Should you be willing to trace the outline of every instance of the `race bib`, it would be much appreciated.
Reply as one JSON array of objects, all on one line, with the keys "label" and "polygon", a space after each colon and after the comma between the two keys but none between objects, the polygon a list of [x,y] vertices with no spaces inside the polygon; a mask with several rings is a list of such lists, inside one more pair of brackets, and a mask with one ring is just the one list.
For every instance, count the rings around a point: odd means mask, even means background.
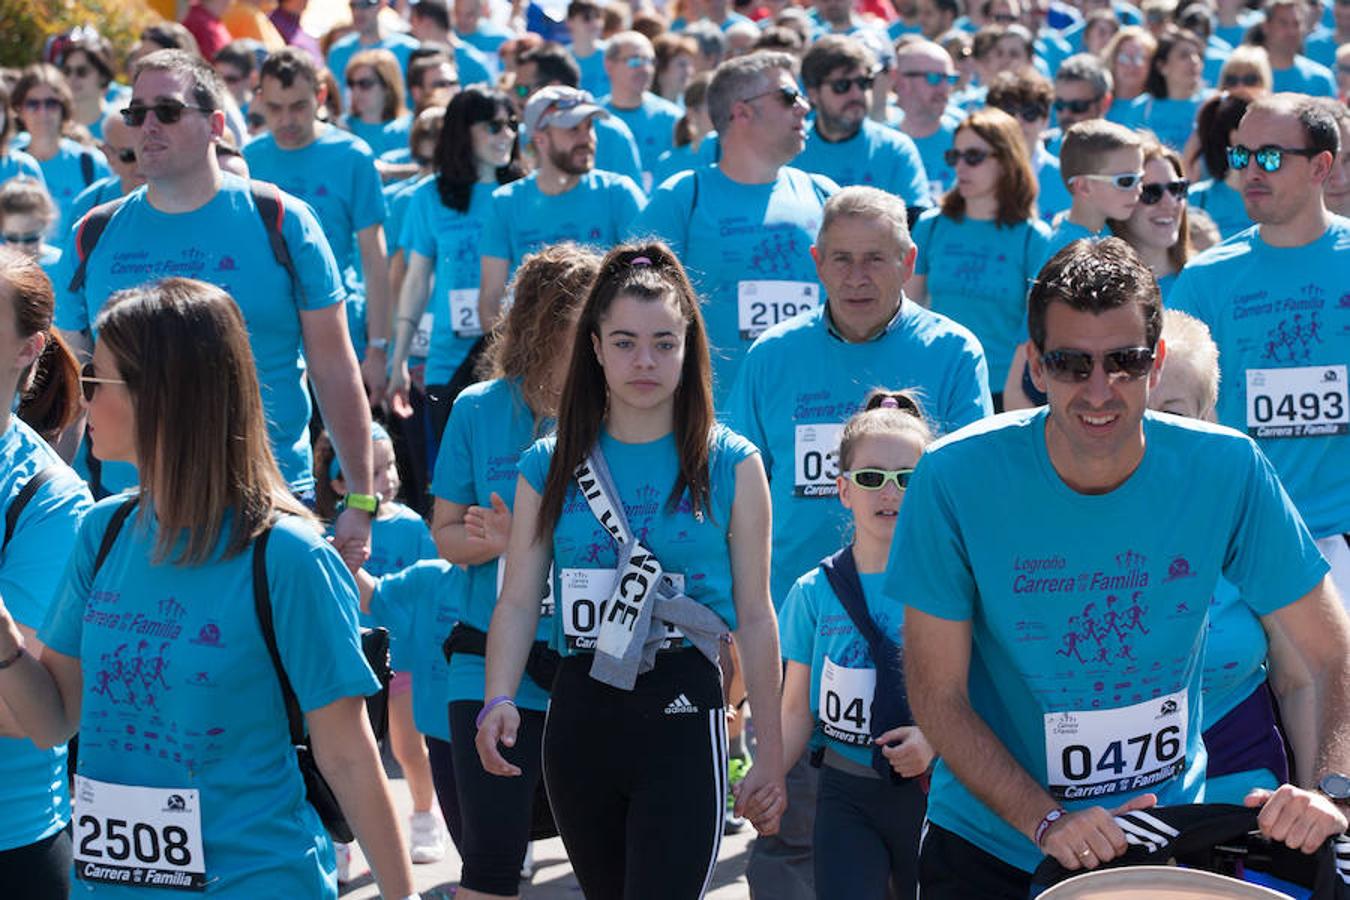
[{"label": "race bib", "polygon": [[1187,693],[1183,691],[1122,708],[1048,713],[1043,715],[1049,792],[1058,800],[1094,799],[1148,788],[1162,783],[1185,771],[1188,718]]},{"label": "race bib", "polygon": [[[546,583],[541,586],[542,596],[540,606],[540,616],[549,617],[553,615],[555,610],[555,605],[553,587],[554,568],[550,566]],[[498,559],[496,574],[496,594],[500,597],[504,580],[506,556],[502,555]]]},{"label": "race bib", "polygon": [[822,724],[822,729],[828,737],[846,743],[859,746],[869,746],[873,743],[870,729],[870,711],[876,683],[876,669],[845,668],[834,664],[826,655],[820,681],[818,717]]},{"label": "race bib", "polygon": [[424,358],[429,357],[431,337],[434,323],[434,313],[427,312],[422,315],[412,337],[409,347],[409,356]]},{"label": "race bib", "polygon": [[103,782],[77,775],[75,781],[75,809],[73,831],[75,870],[78,879],[97,883],[203,892],[206,886],[199,791],[192,789],[136,787]]},{"label": "race bib", "polygon": [[815,308],[818,304],[818,284],[809,282],[772,280],[758,280],[738,282],[738,320],[741,339],[752,340],[768,328],[797,314]]},{"label": "race bib", "polygon": [[479,292],[476,287],[466,289],[453,289],[449,291],[449,300],[452,328],[457,337],[465,338],[482,336],[482,331],[478,310],[478,298]]},{"label": "race bib", "polygon": [[1280,438],[1346,434],[1350,429],[1350,396],[1347,392],[1347,365],[1335,365],[1247,370],[1247,427],[1250,435],[1259,438]]},{"label": "race bib", "polygon": [[[561,571],[559,580],[562,606],[564,641],[570,651],[594,651],[604,615],[615,588],[617,569],[594,569],[568,568]],[[678,648],[683,636],[679,628],[666,624],[666,636],[660,647],[661,651]],[[665,573],[677,591],[684,592],[684,575],[676,573]]]},{"label": "race bib", "polygon": [[794,495],[800,497],[832,497],[838,494],[836,478],[840,475],[838,449],[843,429],[843,423],[822,423],[795,426],[794,439]]}]

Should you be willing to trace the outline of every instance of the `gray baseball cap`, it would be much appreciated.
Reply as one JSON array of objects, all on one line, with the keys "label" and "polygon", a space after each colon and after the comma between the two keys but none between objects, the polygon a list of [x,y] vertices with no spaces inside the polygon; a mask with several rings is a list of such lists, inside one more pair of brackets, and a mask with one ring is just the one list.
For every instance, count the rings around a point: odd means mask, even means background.
[{"label": "gray baseball cap", "polygon": [[552,85],[541,88],[528,101],[524,114],[524,127],[528,134],[534,135],[543,127],[556,126],[570,129],[593,115],[608,116],[608,111],[596,104],[589,92],[561,85]]}]

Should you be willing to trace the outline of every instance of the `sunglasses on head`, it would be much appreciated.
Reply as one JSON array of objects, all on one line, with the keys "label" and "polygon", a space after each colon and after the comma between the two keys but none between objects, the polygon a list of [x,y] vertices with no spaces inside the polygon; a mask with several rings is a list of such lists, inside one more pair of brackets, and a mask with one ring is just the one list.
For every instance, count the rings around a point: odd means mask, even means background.
[{"label": "sunglasses on head", "polygon": [[1186,199],[1190,182],[1186,179],[1179,179],[1164,183],[1142,184],[1139,200],[1143,205],[1153,205],[1159,202],[1165,191],[1178,201],[1182,201]]},{"label": "sunglasses on head", "polygon": [[1120,190],[1131,190],[1142,181],[1143,175],[1142,171],[1132,173],[1106,174],[1084,174],[1075,177],[1107,183]]},{"label": "sunglasses on head", "polygon": [[871,90],[875,83],[875,75],[861,75],[850,78],[839,78],[830,80],[826,82],[830,90],[837,95],[847,94],[853,86],[857,86],[859,90],[864,91]]},{"label": "sunglasses on head", "polygon": [[959,79],[959,75],[935,72],[909,71],[898,73],[905,78],[922,78],[929,86],[936,86],[944,82],[950,85],[955,85]]},{"label": "sunglasses on head", "polygon": [[492,119],[484,122],[485,127],[491,136],[499,134],[504,130],[509,130],[513,132],[518,131],[518,125],[513,119]]},{"label": "sunglasses on head", "polygon": [[381,84],[378,78],[368,77],[366,78],[348,78],[347,85],[349,89],[370,90]]},{"label": "sunglasses on head", "polygon": [[92,402],[99,385],[112,384],[126,385],[124,380],[97,377],[93,363],[87,363],[81,368],[80,379],[83,394],[85,402]]},{"label": "sunglasses on head", "polygon": [[842,473],[848,480],[860,488],[867,491],[878,491],[883,489],[888,482],[894,482],[898,490],[904,491],[914,471],[913,467],[894,470],[888,470],[877,468],[859,468]]},{"label": "sunglasses on head", "polygon": [[1248,73],[1244,74],[1229,74],[1224,76],[1222,83],[1224,88],[1230,88],[1239,86],[1254,87],[1260,85],[1262,82],[1261,76],[1256,73]]},{"label": "sunglasses on head", "polygon": [[794,86],[785,85],[745,98],[742,102],[752,102],[764,97],[776,95],[784,107],[791,108],[801,103],[809,104],[804,94]]},{"label": "sunglasses on head", "polygon": [[1088,113],[1099,100],[1093,100],[1077,99],[1073,100],[1055,99],[1053,103],[1053,108],[1056,113],[1062,113],[1067,110],[1071,113],[1079,115]]},{"label": "sunglasses on head", "polygon": [[1027,102],[1029,103],[1016,104],[1010,103],[998,105],[997,108],[1015,118],[1019,117],[1026,122],[1034,122],[1047,117],[1049,110],[1046,104],[1039,102]]},{"label": "sunglasses on head", "polygon": [[43,235],[41,231],[26,233],[6,233],[0,234],[0,236],[5,244],[24,245],[36,244],[41,242]]},{"label": "sunglasses on head", "polygon": [[87,65],[73,65],[62,68],[62,73],[68,78],[84,78],[91,74],[92,68]]},{"label": "sunglasses on head", "polygon": [[1260,168],[1264,171],[1270,173],[1277,171],[1282,167],[1285,153],[1311,159],[1322,151],[1306,148],[1292,148],[1273,145],[1265,145],[1254,150],[1242,145],[1227,147],[1227,157],[1230,168],[1239,171],[1245,170],[1253,157]]},{"label": "sunglasses on head", "polygon": [[[1153,365],[1155,350],[1145,347],[1131,347],[1107,351],[1101,355],[1102,367],[1109,381],[1133,381],[1147,375]],[[1046,372],[1052,379],[1061,382],[1083,382],[1089,379],[1094,369],[1097,356],[1086,351],[1070,349],[1060,349],[1044,353],[1041,358]]]},{"label": "sunglasses on head", "polygon": [[23,107],[25,110],[35,111],[43,109],[50,110],[59,110],[63,109],[63,105],[58,98],[49,97],[47,98],[29,98],[24,100]]},{"label": "sunglasses on head", "polygon": [[120,111],[122,118],[127,127],[138,128],[143,126],[148,113],[153,112],[158,122],[164,125],[170,125],[179,121],[185,111],[191,110],[207,114],[215,111],[209,108],[185,104],[176,100],[163,100],[150,105],[134,103]]},{"label": "sunglasses on head", "polygon": [[950,148],[943,153],[943,160],[948,166],[954,168],[958,162],[963,162],[969,166],[978,166],[991,156],[988,151],[972,148],[961,150]]}]

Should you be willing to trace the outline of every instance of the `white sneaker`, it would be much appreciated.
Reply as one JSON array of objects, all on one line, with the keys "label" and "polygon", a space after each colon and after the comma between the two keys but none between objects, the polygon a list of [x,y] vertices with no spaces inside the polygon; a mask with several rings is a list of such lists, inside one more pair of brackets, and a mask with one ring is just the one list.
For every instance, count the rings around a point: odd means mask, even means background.
[{"label": "white sneaker", "polygon": [[520,877],[524,880],[531,880],[533,876],[535,867],[534,860],[533,842],[531,840],[527,846],[520,873]]},{"label": "white sneaker", "polygon": [[340,885],[348,883],[352,880],[352,853],[350,844],[335,842],[334,846],[337,864],[337,880]]},{"label": "white sneaker", "polygon": [[415,864],[425,864],[438,862],[444,858],[446,851],[446,833],[439,820],[433,812],[413,813],[410,819],[410,859]]}]

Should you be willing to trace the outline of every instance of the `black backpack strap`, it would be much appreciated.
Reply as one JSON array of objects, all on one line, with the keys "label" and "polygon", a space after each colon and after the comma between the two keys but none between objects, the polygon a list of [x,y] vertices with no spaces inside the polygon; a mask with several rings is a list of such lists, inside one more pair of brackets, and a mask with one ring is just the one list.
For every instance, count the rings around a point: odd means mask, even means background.
[{"label": "black backpack strap", "polygon": [[298,745],[304,742],[303,716],[298,701],[283,665],[276,640],[268,579],[266,571],[266,548],[272,529],[270,525],[255,539],[252,551],[252,575],[255,611],[264,641],[281,689],[292,744]]},{"label": "black backpack strap", "polygon": [[96,177],[95,160],[92,153],[88,151],[83,151],[80,156],[80,169],[84,184],[87,187],[93,183]]},{"label": "black backpack strap", "polygon": [[889,642],[885,638],[867,610],[865,597],[857,570],[851,546],[848,546],[822,561],[821,567],[836,595],[855,626],[869,646],[874,660],[884,659],[884,649]]},{"label": "black backpack strap", "polygon": [[20,516],[26,506],[33,498],[41,487],[53,478],[57,470],[55,466],[51,466],[39,471],[28,480],[19,491],[6,509],[3,541],[0,541],[0,553],[4,552],[13,536]]},{"label": "black backpack strap", "polygon": [[117,211],[126,200],[124,195],[94,208],[81,219],[76,230],[75,241],[78,263],[67,290],[77,293],[83,289],[86,278],[87,262],[102,234]]},{"label": "black backpack strap", "polygon": [[132,496],[126,500],[119,506],[110,519],[102,538],[93,566],[90,576],[91,580],[98,572],[113,548],[117,537],[125,522],[139,502],[139,496]]},{"label": "black backpack strap", "polygon": [[270,248],[275,260],[287,273],[297,298],[303,297],[303,286],[284,235],[283,228],[285,209],[281,189],[274,184],[260,181],[250,181],[250,190],[257,210],[267,234]]}]

